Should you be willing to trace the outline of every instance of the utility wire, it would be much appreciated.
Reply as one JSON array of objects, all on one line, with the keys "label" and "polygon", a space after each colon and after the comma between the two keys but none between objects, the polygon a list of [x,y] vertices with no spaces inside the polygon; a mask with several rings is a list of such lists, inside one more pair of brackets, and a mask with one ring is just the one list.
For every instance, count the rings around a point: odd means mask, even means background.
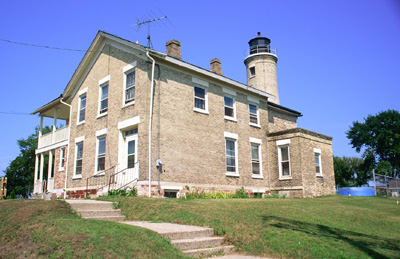
[{"label": "utility wire", "polygon": [[27,46],[38,47],[52,49],[60,50],[71,51],[83,52],[86,50],[75,49],[63,48],[48,46],[44,45],[40,45],[25,43],[12,41],[4,39],[0,39],[0,41],[8,42],[9,43],[23,45]]},{"label": "utility wire", "polygon": [[15,115],[30,115],[32,114],[26,113],[17,112],[9,111],[0,111],[0,114],[4,114]]}]

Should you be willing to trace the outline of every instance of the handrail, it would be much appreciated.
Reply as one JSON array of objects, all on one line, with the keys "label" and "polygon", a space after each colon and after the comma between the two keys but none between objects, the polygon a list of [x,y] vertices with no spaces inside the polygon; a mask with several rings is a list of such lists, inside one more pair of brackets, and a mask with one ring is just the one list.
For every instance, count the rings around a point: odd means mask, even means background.
[{"label": "handrail", "polygon": [[[133,181],[128,174],[127,178],[123,177],[122,181],[120,180],[122,179],[117,179],[119,174],[126,172],[128,168],[125,168],[112,175],[110,175],[109,186],[109,190],[111,190],[111,184],[114,184],[114,188],[116,189],[120,189],[125,186],[138,179],[137,177],[133,177]],[[120,186],[116,188],[115,187],[116,183],[117,185],[118,180],[119,180],[122,182]],[[136,162],[134,165],[138,164],[140,162]],[[136,169],[138,167],[133,167],[133,169]],[[114,178],[114,179],[111,178],[115,177]]]},{"label": "handrail", "polygon": [[114,169],[115,171],[116,165],[98,173],[87,178],[86,179],[86,188],[85,197],[87,197],[88,196],[89,182],[92,178],[95,183],[90,186],[94,186],[96,190],[108,185],[107,179],[108,181],[109,177],[109,175]]}]

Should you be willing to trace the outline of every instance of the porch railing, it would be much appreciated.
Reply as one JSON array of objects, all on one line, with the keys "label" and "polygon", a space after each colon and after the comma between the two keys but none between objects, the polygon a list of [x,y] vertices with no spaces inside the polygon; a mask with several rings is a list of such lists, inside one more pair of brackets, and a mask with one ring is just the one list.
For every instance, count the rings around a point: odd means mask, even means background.
[{"label": "porch railing", "polygon": [[69,126],[64,126],[66,127],[60,128],[58,129],[53,132],[50,132],[46,134],[41,136],[39,140],[39,144],[38,148],[42,148],[68,139],[69,131]]}]

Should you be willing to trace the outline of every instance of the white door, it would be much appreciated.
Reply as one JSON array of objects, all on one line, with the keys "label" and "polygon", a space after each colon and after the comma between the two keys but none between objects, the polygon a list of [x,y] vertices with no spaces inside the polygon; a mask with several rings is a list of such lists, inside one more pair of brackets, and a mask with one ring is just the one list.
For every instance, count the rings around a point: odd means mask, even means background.
[{"label": "white door", "polygon": [[125,158],[126,162],[126,172],[130,179],[133,180],[138,177],[137,176],[137,135],[126,136],[126,142],[125,140],[126,146],[126,154]]}]

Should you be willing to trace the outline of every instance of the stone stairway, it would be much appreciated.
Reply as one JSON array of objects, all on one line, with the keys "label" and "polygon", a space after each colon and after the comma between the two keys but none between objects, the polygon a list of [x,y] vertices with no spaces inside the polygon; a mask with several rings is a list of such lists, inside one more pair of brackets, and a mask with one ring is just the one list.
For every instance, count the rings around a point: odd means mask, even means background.
[{"label": "stone stairway", "polygon": [[172,245],[180,249],[187,255],[193,257],[205,257],[209,255],[220,253],[227,253],[233,250],[234,246],[230,245],[223,245],[224,237],[213,236],[214,232],[213,228],[208,228],[167,223],[153,223],[147,222],[125,221],[124,223],[149,229],[159,233],[161,235],[170,239]]},{"label": "stone stairway", "polygon": [[81,216],[82,218],[87,219],[101,220],[112,221],[123,221],[126,217],[122,215],[120,209],[114,209],[112,202],[101,201],[89,200],[66,200],[67,204],[68,202],[72,208],[72,209],[76,210],[77,214]]}]

